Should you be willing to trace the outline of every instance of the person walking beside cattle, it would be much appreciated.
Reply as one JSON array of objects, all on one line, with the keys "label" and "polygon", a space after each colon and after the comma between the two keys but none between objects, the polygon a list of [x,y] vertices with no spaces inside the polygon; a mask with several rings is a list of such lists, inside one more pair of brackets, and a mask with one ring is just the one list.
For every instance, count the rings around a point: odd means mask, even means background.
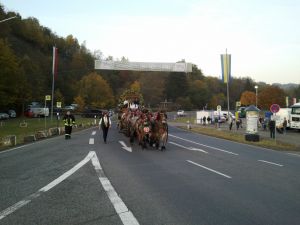
[{"label": "person walking beside cattle", "polygon": [[63,119],[65,127],[65,139],[69,139],[71,138],[72,128],[74,124],[75,126],[75,117],[69,112],[71,111],[66,111],[68,112],[64,115]]},{"label": "person walking beside cattle", "polygon": [[107,139],[108,131],[111,126],[111,121],[110,117],[109,117],[107,112],[105,111],[103,114],[103,115],[99,122],[99,130],[101,127],[103,134],[103,139],[105,144],[107,143]]}]

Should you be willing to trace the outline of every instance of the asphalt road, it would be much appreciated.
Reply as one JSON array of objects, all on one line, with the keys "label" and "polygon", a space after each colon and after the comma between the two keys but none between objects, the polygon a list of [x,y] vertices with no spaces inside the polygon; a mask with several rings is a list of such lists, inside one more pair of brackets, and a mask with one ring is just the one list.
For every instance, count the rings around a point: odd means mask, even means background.
[{"label": "asphalt road", "polygon": [[68,224],[183,224],[239,224],[259,225],[263,224],[294,225],[300,224],[300,155],[286,152],[279,152],[187,132],[173,127],[169,129],[170,133],[166,151],[161,152],[150,147],[143,151],[136,143],[130,146],[128,140],[113,127],[109,132],[108,144],[104,144],[101,138],[101,132],[96,128],[74,133],[71,140],[66,140],[61,136],[27,145],[0,153],[0,224],[26,225],[39,224],[43,225]]}]

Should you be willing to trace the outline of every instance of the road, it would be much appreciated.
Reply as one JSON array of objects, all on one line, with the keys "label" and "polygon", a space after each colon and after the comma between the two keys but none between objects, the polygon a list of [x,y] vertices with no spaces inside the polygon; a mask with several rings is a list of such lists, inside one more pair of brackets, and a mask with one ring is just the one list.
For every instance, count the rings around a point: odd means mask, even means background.
[{"label": "road", "polygon": [[104,144],[99,130],[94,128],[74,133],[71,140],[66,140],[61,136],[23,146],[0,153],[0,224],[26,225],[39,224],[45,225],[66,224],[182,224],[203,224],[207,225],[222,224],[239,224],[259,225],[264,224],[295,225],[300,223],[300,155],[286,152],[279,152],[187,132],[170,126],[167,150],[162,152],[151,148],[142,151],[137,144],[129,145],[128,140],[113,127],[109,132],[108,144]]}]

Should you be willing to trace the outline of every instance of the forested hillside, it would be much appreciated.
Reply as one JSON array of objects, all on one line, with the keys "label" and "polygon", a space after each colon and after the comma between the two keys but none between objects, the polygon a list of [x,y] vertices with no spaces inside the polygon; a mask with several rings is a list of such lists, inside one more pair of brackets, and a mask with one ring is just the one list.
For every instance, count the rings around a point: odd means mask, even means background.
[{"label": "forested hillside", "polygon": [[[116,71],[94,71],[94,60],[102,54],[94,54],[81,43],[71,34],[66,37],[60,37],[53,31],[39,23],[38,18],[25,18],[14,12],[6,12],[3,5],[0,5],[0,21],[13,16],[17,18],[1,23],[0,24],[0,110],[14,108],[20,112],[27,103],[34,101],[44,102],[44,96],[51,94],[52,80],[52,49],[55,45],[58,49],[58,63],[57,78],[55,82],[55,92],[54,101],[61,101],[66,105],[76,102],[85,106],[102,107],[113,107],[117,104],[117,100],[122,93],[133,85],[138,86],[144,97],[145,106],[158,107],[159,103],[163,101],[172,102],[175,106],[187,109],[200,109],[204,108],[215,109],[217,105],[227,107],[226,84],[217,78],[203,75],[201,69],[194,65],[193,72],[188,74],[180,73],[150,72]],[[272,100],[280,104],[285,104],[285,96],[300,98],[300,86],[285,91],[278,87],[268,85],[264,83],[256,83],[250,78],[235,78],[230,81],[230,105],[233,110],[236,101],[240,101],[242,94],[246,91],[255,93],[254,85],[259,85],[258,105],[262,108],[267,108],[272,103],[269,95],[273,96]],[[242,102],[242,104],[255,104],[255,102]],[[110,56],[103,60],[115,59]],[[122,56],[122,60],[129,60]],[[277,94],[274,98],[274,90]]]}]

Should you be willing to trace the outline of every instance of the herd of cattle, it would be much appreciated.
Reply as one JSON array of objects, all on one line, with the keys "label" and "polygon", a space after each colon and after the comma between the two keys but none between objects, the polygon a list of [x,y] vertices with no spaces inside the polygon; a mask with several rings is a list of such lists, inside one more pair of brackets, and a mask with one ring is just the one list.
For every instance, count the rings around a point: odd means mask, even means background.
[{"label": "herd of cattle", "polygon": [[127,108],[122,108],[119,113],[118,118],[119,121],[118,124],[119,131],[124,133],[128,137],[130,138],[130,143],[133,143],[136,138],[140,146],[142,146],[142,149],[147,148],[148,145],[157,149],[164,150],[168,139],[168,132],[167,115],[162,112],[157,112],[153,113],[146,110],[135,109]]}]

